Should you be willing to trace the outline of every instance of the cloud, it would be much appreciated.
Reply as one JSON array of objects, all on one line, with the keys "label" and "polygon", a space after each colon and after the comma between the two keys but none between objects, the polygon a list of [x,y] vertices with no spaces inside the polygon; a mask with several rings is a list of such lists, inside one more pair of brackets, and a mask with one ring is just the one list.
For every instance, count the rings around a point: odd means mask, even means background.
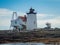
[{"label": "cloud", "polygon": [[5,26],[8,30],[7,26],[8,28],[10,26],[10,22],[12,14],[13,11],[12,11],[8,9],[0,8],[0,29],[5,29]]},{"label": "cloud", "polygon": [[37,14],[37,19],[40,20],[38,19],[43,20],[41,19],[45,20],[48,19],[46,20],[56,18],[58,16],[51,14]]},{"label": "cloud", "polygon": [[[12,18],[13,13],[14,11],[8,9],[2,8],[0,8],[0,31],[2,29],[9,29],[10,25],[11,22],[10,22]],[[20,12],[17,12],[18,17],[19,16],[22,16],[26,13],[23,13],[19,11]],[[7,28],[5,28],[5,27],[6,27]]]},{"label": "cloud", "polygon": [[[60,19],[59,21],[60,17],[59,15],[57,16],[58,15],[48,14],[37,14],[37,27],[39,28],[43,28],[47,26],[45,25],[47,21],[48,22],[51,23],[52,27],[59,27],[60,29]],[[0,8],[0,30],[3,29],[9,29],[10,25],[10,21],[11,21],[13,11],[12,11],[8,9]],[[27,15],[24,13],[19,11],[18,13],[17,11],[17,15],[20,16]]]},{"label": "cloud", "polygon": [[27,14],[20,11],[18,12],[17,13],[18,16],[23,16]]},{"label": "cloud", "polygon": [[8,15],[12,14],[13,11],[12,11],[8,9],[0,8],[0,15]]},{"label": "cloud", "polygon": [[59,21],[60,17],[60,16],[54,15],[43,14],[39,14],[37,17],[37,24],[39,28],[41,27],[45,27],[47,25],[44,25],[48,22],[52,24],[50,25],[53,27],[59,27],[60,29],[60,19]]},{"label": "cloud", "polygon": [[4,19],[0,20],[1,22],[0,21],[0,26],[9,26],[10,24],[10,19]]}]

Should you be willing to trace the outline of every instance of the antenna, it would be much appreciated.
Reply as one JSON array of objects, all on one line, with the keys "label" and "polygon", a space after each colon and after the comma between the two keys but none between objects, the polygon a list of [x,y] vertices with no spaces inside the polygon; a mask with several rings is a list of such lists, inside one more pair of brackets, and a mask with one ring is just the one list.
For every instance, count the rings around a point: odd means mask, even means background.
[{"label": "antenna", "polygon": [[13,12],[12,19],[13,20],[17,18],[17,13],[15,12]]},{"label": "antenna", "polygon": [[11,30],[12,25],[12,21],[16,19],[17,19],[17,13],[15,12],[13,12],[11,22],[9,30],[10,28]]}]

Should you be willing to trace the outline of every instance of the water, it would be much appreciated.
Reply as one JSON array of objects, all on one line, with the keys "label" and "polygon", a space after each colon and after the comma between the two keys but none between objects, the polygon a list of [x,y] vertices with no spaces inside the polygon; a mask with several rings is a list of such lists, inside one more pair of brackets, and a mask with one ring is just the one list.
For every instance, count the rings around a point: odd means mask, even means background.
[{"label": "water", "polygon": [[60,45],[60,44],[50,44],[38,43],[9,43],[7,44],[0,44],[1,45]]},{"label": "water", "polygon": [[1,45],[45,45],[42,43],[9,43],[7,44],[0,44]]}]

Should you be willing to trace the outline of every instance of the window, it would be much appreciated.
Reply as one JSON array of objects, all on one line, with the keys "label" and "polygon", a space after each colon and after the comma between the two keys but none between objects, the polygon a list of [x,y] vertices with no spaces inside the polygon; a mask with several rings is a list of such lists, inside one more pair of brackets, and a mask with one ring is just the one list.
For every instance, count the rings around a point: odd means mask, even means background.
[{"label": "window", "polygon": [[15,21],[15,24],[17,24],[17,21]]}]

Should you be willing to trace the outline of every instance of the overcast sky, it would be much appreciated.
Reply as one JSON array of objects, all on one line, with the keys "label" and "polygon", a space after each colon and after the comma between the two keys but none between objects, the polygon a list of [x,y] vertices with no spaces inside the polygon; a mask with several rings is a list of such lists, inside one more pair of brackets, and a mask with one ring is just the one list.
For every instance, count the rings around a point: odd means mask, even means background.
[{"label": "overcast sky", "polygon": [[10,25],[11,18],[12,16],[12,12],[15,11],[19,14],[17,15],[22,15],[22,16],[26,14],[32,6],[33,9],[34,8],[37,13],[37,26],[38,28],[42,28],[46,26],[46,24],[45,26],[46,22],[52,23],[51,24],[52,27],[56,27],[60,28],[60,0],[0,0],[0,29],[3,29],[1,30],[5,29],[9,29]]}]

